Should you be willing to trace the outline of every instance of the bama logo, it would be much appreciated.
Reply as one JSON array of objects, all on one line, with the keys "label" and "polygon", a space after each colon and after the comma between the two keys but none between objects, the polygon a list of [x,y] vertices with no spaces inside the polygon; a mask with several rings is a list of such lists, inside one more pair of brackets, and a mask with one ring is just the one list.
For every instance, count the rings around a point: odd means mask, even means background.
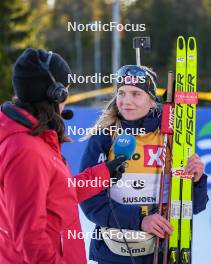
[{"label": "bama logo", "polygon": [[162,165],[162,146],[156,145],[144,145],[144,167],[161,167]]},{"label": "bama logo", "polygon": [[128,253],[126,254],[130,253],[131,252],[132,254],[136,254],[143,253],[147,250],[144,248],[130,248],[130,252],[129,251],[129,250],[122,247],[121,248],[121,252],[124,253]]}]

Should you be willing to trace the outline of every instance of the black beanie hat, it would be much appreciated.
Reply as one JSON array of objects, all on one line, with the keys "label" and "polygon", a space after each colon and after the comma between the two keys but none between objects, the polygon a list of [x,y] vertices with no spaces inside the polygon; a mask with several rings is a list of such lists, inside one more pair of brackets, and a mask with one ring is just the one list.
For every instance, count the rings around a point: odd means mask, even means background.
[{"label": "black beanie hat", "polygon": [[[21,102],[38,102],[43,101],[47,99],[46,94],[48,88],[53,82],[50,77],[47,71],[41,66],[40,61],[46,62],[49,55],[49,53],[42,49],[27,48],[20,56],[17,60],[14,66],[13,73],[13,86],[15,94]],[[69,85],[68,84],[68,76],[71,72],[69,67],[67,63],[59,54],[53,53],[50,62],[49,69],[56,81],[61,83],[65,86]]]}]

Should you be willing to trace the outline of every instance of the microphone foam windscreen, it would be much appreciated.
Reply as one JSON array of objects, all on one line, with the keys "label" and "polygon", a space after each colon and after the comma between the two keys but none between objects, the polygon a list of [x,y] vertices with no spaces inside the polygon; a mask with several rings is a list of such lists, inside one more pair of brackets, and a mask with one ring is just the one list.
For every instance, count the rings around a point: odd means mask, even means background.
[{"label": "microphone foam windscreen", "polygon": [[73,118],[73,114],[74,115],[72,110],[68,109],[64,110],[63,111],[61,114],[62,118],[66,120],[69,120]]},{"label": "microphone foam windscreen", "polygon": [[131,158],[131,157],[134,153],[136,146],[136,140],[135,136],[131,135],[122,134],[117,138],[116,139],[114,143],[114,153],[115,157],[117,157],[121,155],[124,155],[127,159],[127,160]]}]

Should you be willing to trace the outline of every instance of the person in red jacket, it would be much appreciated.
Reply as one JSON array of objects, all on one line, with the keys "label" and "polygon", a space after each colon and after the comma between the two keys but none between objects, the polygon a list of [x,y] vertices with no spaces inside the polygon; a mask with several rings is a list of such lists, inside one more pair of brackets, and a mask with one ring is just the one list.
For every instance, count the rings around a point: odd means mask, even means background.
[{"label": "person in red jacket", "polygon": [[[69,141],[65,134],[65,130],[61,115],[64,106],[64,102],[68,95],[68,75],[70,71],[69,67],[62,57],[55,53],[48,53],[43,50],[29,48],[24,51],[15,64],[13,72],[13,86],[16,96],[13,102],[4,103],[1,107],[0,114],[0,235],[0,264],[7,264],[66,264],[86,264],[86,259],[84,242],[81,238],[81,228],[78,209],[78,203],[97,194],[108,186],[110,176],[114,177],[116,167],[122,164],[122,159],[118,159],[92,167],[88,168],[76,177],[72,176],[66,162],[61,153],[60,144]],[[102,180],[98,187],[92,187],[91,182],[95,179]],[[87,183],[84,188],[77,186],[78,180]]]}]

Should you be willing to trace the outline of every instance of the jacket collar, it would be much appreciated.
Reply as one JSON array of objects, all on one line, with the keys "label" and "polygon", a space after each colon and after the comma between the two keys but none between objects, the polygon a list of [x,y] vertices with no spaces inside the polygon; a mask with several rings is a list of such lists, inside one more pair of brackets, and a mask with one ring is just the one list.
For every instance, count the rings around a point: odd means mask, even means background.
[{"label": "jacket collar", "polygon": [[123,117],[121,120],[121,124],[123,129],[130,128],[135,128],[133,129],[140,128],[145,128],[145,132],[147,133],[155,131],[156,129],[160,127],[161,121],[161,109],[159,108],[152,108],[146,116],[142,118],[135,120],[131,121],[125,120]]},{"label": "jacket collar", "polygon": [[[33,128],[37,126],[39,121],[32,115],[28,112],[22,108],[18,107],[10,102],[6,102],[1,106],[0,113],[0,142],[1,142],[6,138],[11,135],[16,133],[23,132],[29,133]],[[46,130],[41,134],[38,136],[40,137],[55,150],[60,153],[60,145],[58,139],[58,137],[56,131],[52,130],[48,129],[50,130]]]}]

